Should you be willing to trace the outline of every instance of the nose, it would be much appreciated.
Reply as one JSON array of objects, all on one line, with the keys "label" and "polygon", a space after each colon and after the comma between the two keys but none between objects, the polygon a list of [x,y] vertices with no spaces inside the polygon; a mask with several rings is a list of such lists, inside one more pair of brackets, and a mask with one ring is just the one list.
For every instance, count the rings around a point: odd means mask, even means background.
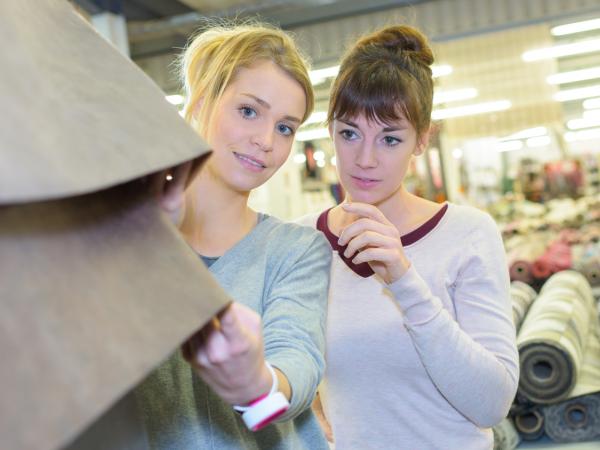
[{"label": "nose", "polygon": [[262,125],[257,125],[251,139],[253,144],[260,148],[260,150],[265,151],[271,151],[273,147],[274,138],[275,132],[274,126],[270,124],[260,124]]},{"label": "nose", "polygon": [[355,158],[355,164],[363,169],[373,168],[377,166],[378,164],[375,151],[376,151],[373,145],[369,143],[365,143],[359,148]]}]

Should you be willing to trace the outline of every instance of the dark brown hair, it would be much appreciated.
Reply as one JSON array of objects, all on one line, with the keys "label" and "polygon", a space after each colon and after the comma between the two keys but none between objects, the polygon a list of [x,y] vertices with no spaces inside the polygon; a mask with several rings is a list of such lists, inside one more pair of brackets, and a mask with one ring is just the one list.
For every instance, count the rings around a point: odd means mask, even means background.
[{"label": "dark brown hair", "polygon": [[368,120],[386,123],[398,120],[402,113],[413,126],[419,135],[428,130],[430,125],[433,96],[433,83],[431,65],[435,59],[425,36],[417,29],[409,26],[401,25],[387,27],[359,39],[347,52],[342,59],[339,73],[332,86],[327,122],[331,123],[336,119],[351,118],[364,113]]}]

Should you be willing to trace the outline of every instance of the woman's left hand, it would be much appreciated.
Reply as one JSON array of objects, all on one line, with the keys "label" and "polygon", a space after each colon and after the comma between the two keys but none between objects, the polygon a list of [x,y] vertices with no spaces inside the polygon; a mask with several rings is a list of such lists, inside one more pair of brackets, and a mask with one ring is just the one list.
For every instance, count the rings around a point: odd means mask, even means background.
[{"label": "woman's left hand", "polygon": [[342,232],[338,242],[341,246],[348,245],[343,255],[349,258],[356,254],[352,261],[356,264],[367,262],[374,272],[383,278],[386,283],[390,284],[401,278],[411,265],[405,255],[398,230],[376,206],[357,202],[341,204],[345,212],[359,216],[357,220],[345,228]]}]

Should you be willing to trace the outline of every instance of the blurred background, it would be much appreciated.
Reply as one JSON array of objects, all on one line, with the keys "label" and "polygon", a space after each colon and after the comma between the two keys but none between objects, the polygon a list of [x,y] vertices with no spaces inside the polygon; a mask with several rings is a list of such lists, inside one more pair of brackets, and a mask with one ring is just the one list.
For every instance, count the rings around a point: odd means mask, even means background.
[{"label": "blurred background", "polygon": [[293,32],[312,62],[314,86],[317,94],[315,113],[298,133],[292,157],[284,169],[272,181],[255,193],[252,202],[258,208],[288,220],[330,205],[339,198],[333,152],[323,124],[331,82],[337,71],[336,63],[348,44],[360,35],[387,24],[408,23],[419,27],[431,38],[436,58],[434,69],[436,85],[433,115],[438,131],[426,155],[415,160],[406,184],[409,189],[431,199],[467,202],[487,209],[515,197],[537,202],[566,197],[573,198],[597,192],[600,181],[597,152],[600,148],[600,0],[431,0],[427,1],[285,0],[75,0],[76,7],[93,22],[97,29],[133,59],[163,90],[174,107],[182,106],[181,87],[173,64],[190,34],[202,27],[204,18],[258,17]]},{"label": "blurred background", "polygon": [[[525,448],[600,449],[600,328],[597,303],[600,292],[600,0],[301,0],[72,0],[74,5],[107,39],[132,60],[165,91],[165,99],[180,111],[184,100],[174,64],[191,33],[206,26],[205,18],[258,17],[293,32],[314,66],[311,75],[317,98],[315,112],[299,131],[290,158],[272,180],[251,195],[252,207],[288,220],[333,206],[344,198],[337,180],[334,152],[324,125],[331,83],[337,72],[337,62],[348,44],[358,36],[388,24],[405,23],[417,26],[431,38],[436,59],[434,66],[435,89],[433,117],[436,131],[426,153],[413,160],[405,185],[412,192],[435,201],[469,204],[491,213],[503,235],[512,284],[513,310],[520,351],[532,342],[543,345],[530,372],[523,351],[521,376],[544,391],[548,379],[573,379],[557,397],[542,399],[520,390],[509,420],[496,430],[496,449]],[[566,364],[560,367],[541,357],[547,347],[561,348],[563,339],[571,340]],[[550,339],[543,314],[550,315],[558,330]],[[568,311],[581,311],[575,321]],[[565,275],[564,270],[574,270],[577,274]],[[531,304],[540,306],[528,313]]]}]

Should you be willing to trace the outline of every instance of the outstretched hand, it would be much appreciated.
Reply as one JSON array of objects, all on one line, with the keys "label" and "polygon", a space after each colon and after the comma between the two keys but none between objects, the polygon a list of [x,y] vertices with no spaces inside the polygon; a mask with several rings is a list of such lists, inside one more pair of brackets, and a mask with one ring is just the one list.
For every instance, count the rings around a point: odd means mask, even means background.
[{"label": "outstretched hand", "polygon": [[377,207],[369,204],[356,202],[341,204],[346,213],[357,215],[358,219],[343,229],[338,242],[340,246],[348,245],[343,255],[348,258],[352,258],[352,262],[356,264],[367,262],[374,272],[380,276],[388,285],[401,278],[411,266],[405,255],[398,230]]},{"label": "outstretched hand", "polygon": [[244,305],[233,302],[208,325],[182,346],[184,358],[193,365],[201,378],[222,398],[230,404],[245,405],[269,391],[272,384],[272,377],[265,363],[261,318],[256,312]]}]

